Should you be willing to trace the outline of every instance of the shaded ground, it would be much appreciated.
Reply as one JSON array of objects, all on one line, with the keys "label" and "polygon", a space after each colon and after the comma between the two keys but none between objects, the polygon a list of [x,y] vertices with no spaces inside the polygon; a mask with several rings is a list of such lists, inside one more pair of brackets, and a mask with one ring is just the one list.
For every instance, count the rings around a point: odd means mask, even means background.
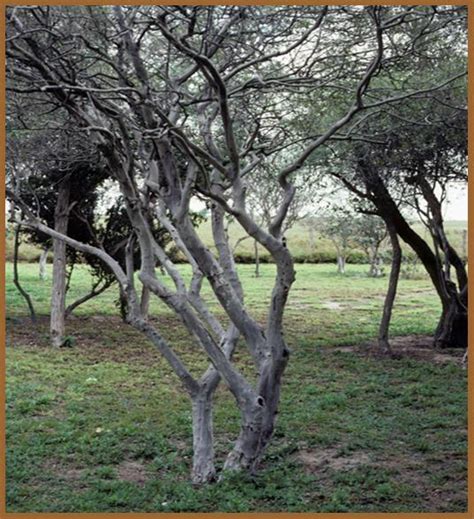
[{"label": "shaded ground", "polygon": [[[449,362],[457,363],[462,366],[464,350],[460,349],[444,349],[442,350],[433,348],[433,340],[432,336],[420,335],[407,335],[409,336],[396,337],[390,338],[390,344],[394,359],[409,358],[417,360],[443,364]],[[328,351],[352,352],[364,356],[369,356],[383,360],[387,358],[378,348],[377,342],[373,341],[362,345],[334,346],[328,347]]]},{"label": "shaded ground", "polygon": [[[137,361],[145,363],[163,360],[160,355],[153,347],[143,347],[138,344],[142,341],[147,342],[139,334],[121,321],[117,316],[90,316],[70,317],[68,321],[68,330],[73,338],[72,346],[76,345],[80,347],[80,353],[92,362],[103,360],[110,360],[118,362],[128,362]],[[464,353],[463,349],[433,349],[433,337],[428,335],[408,335],[390,338],[390,343],[395,359],[405,358],[441,364],[452,362],[461,365]],[[7,321],[7,339],[9,346],[19,343],[33,347],[49,348],[48,328],[49,322],[47,316],[40,316],[36,329],[27,318],[12,318]],[[340,352],[349,352],[360,356],[378,358],[386,361],[385,355],[381,354],[375,341],[360,344],[339,346],[335,345],[324,346],[320,349],[329,353]],[[173,329],[173,337],[178,327],[176,317],[169,316],[152,317],[152,321],[162,329]],[[124,344],[128,342],[132,338],[125,358],[122,348]],[[191,341],[186,332],[181,331],[182,338],[187,338]]]}]

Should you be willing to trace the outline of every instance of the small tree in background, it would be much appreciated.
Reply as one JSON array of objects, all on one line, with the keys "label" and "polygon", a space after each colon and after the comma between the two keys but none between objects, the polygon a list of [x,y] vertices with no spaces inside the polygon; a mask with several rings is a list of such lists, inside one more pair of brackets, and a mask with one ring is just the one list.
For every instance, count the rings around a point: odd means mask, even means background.
[{"label": "small tree in background", "polygon": [[381,248],[387,236],[387,229],[386,225],[382,219],[376,215],[372,214],[362,214],[355,219],[353,240],[356,245],[363,250],[366,255],[369,265],[369,271],[368,275],[371,277],[381,277],[383,274],[383,261],[381,253]]},{"label": "small tree in background", "polygon": [[355,241],[354,237],[359,228],[356,217],[351,211],[338,208],[323,216],[319,220],[319,230],[322,236],[326,237],[331,240],[336,250],[337,258],[337,272],[340,274],[345,274],[346,262],[350,249],[354,247]]}]

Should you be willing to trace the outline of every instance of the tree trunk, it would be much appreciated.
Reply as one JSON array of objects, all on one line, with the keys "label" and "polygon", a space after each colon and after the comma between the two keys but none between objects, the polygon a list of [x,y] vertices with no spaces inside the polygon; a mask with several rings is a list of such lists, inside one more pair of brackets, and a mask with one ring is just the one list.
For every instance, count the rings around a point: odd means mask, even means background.
[{"label": "tree trunk", "polygon": [[149,311],[150,296],[150,292],[149,288],[143,285],[142,288],[141,298],[140,302],[140,306],[141,312],[144,318],[144,319],[148,319]]},{"label": "tree trunk", "polygon": [[383,273],[382,268],[383,262],[381,257],[377,255],[375,260],[374,267],[374,277],[378,278],[381,277],[382,277]]},{"label": "tree trunk", "polygon": [[39,259],[39,279],[43,281],[46,280],[47,276],[46,269],[47,262],[47,258],[49,251],[49,246],[46,246],[42,251],[42,252]]},{"label": "tree trunk", "polygon": [[192,397],[193,444],[193,455],[192,482],[195,484],[201,484],[210,482],[215,480],[216,474],[214,463],[213,430],[212,403],[213,392],[209,392],[205,390]]},{"label": "tree trunk", "polygon": [[33,324],[36,324],[36,315],[32,301],[30,296],[22,286],[19,279],[18,266],[18,256],[20,241],[20,236],[21,226],[16,224],[14,235],[14,243],[13,266],[13,280],[15,285],[20,293],[24,298],[27,304],[30,314],[31,319]]},{"label": "tree trunk", "polygon": [[289,358],[289,350],[283,345],[281,358],[269,361],[263,366],[259,384],[257,400],[251,405],[241,406],[241,414],[242,418],[239,436],[232,450],[228,455],[223,469],[236,471],[243,470],[254,472],[273,434],[279,405],[281,384],[281,379]]},{"label": "tree trunk", "polygon": [[241,408],[241,423],[239,435],[232,450],[228,455],[224,465],[224,471],[248,471],[253,472],[259,457],[262,451],[261,438],[263,427],[263,417],[264,411],[263,406],[256,402],[254,405],[249,405]]},{"label": "tree trunk", "polygon": [[387,293],[385,299],[382,317],[379,329],[378,343],[381,351],[385,354],[391,354],[391,348],[388,339],[390,322],[400,273],[401,265],[402,253],[397,233],[393,225],[389,222],[387,225],[392,247],[392,258],[391,269]]},{"label": "tree trunk", "polygon": [[383,263],[381,258],[379,254],[379,246],[371,246],[371,250],[368,254],[370,261],[369,277],[377,278],[382,276],[382,271],[381,267]]},{"label": "tree trunk", "polygon": [[[436,348],[467,348],[468,342],[468,326],[467,301],[464,297],[460,298],[456,292],[456,288],[453,282],[447,281],[447,290],[450,296],[446,303],[443,306],[441,317],[436,330],[434,342]],[[462,299],[466,300],[464,305]],[[467,294],[467,288],[464,292]]]},{"label": "tree trunk", "polygon": [[[65,329],[65,308],[66,286],[66,245],[64,241],[57,239],[53,239],[53,271],[52,286],[51,305],[50,332],[51,342],[54,347],[61,347],[64,341]],[[65,178],[59,185],[58,197],[55,209],[55,230],[62,234],[67,234],[69,211],[70,185],[68,178]]]},{"label": "tree trunk", "polygon": [[260,266],[259,249],[257,240],[254,240],[254,245],[255,265],[255,277],[260,277]]},{"label": "tree trunk", "polygon": [[338,255],[337,258],[337,269],[339,274],[345,274],[345,257],[341,255]]}]

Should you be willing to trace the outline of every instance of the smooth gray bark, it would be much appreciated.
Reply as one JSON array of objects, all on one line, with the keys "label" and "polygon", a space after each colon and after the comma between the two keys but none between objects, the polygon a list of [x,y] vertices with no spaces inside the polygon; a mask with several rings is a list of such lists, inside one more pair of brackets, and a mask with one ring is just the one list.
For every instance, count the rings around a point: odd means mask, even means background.
[{"label": "smooth gray bark", "polygon": [[201,484],[209,482],[215,479],[216,475],[216,471],[214,463],[214,447],[213,430],[212,407],[212,393],[210,394],[206,391],[199,391],[197,395],[192,398],[193,445],[193,457],[192,478],[193,484]]},{"label": "smooth gray bark", "polygon": [[337,257],[337,270],[339,274],[345,274],[345,267],[346,261],[344,256],[338,254]]}]

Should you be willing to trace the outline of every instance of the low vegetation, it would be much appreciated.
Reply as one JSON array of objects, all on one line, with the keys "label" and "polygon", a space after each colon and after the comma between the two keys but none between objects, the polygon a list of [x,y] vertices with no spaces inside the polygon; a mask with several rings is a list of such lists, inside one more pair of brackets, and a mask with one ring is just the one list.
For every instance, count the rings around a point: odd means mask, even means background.
[{"label": "low vegetation", "polygon": [[[312,230],[309,219],[303,219],[287,232],[288,246],[294,257],[296,263],[336,263],[336,249],[329,239],[322,236],[319,232]],[[231,245],[238,244],[235,250],[236,258],[239,263],[254,263],[254,245],[250,238],[239,242],[245,235],[238,224],[234,223],[229,226],[230,241]],[[464,258],[466,253],[463,241],[463,233],[467,228],[467,221],[449,221],[445,223],[448,239]],[[21,245],[19,253],[19,260],[23,262],[33,262],[38,261],[41,254],[41,248],[26,242]],[[363,251],[356,247],[352,247],[346,262],[360,264],[366,263],[367,259]],[[213,247],[210,222],[206,220],[199,225],[199,232],[208,247]],[[9,262],[13,257],[13,233],[9,232],[7,237],[6,248],[6,257]],[[260,262],[265,263],[270,261],[269,254],[262,250],[260,254]],[[425,239],[429,240],[427,233],[420,224],[414,227]],[[414,254],[402,243],[404,254],[413,261]],[[389,254],[385,246],[384,250],[385,254]],[[52,262],[52,253],[48,257]]]},{"label": "low vegetation", "polygon": [[[335,265],[299,265],[286,316],[287,339],[292,353],[284,384],[275,440],[265,453],[261,470],[256,477],[238,475],[198,489],[189,483],[192,445],[190,405],[167,364],[144,338],[120,321],[116,305],[117,291],[113,288],[78,309],[67,325],[70,347],[55,351],[48,346],[49,282],[38,279],[37,265],[22,265],[21,275],[42,317],[36,330],[29,324],[23,301],[11,283],[11,266],[7,265],[8,346],[7,431],[7,496],[9,512],[199,512],[289,511],[298,512],[450,512],[466,510],[466,372],[460,366],[460,352],[434,352],[426,335],[432,333],[441,308],[428,278],[401,280],[392,327],[398,359],[390,360],[371,354],[370,343],[376,334],[387,278],[367,278],[367,265],[350,265],[345,276],[336,275]],[[239,418],[229,392],[221,385],[216,394],[215,424],[218,460],[222,460],[239,429]],[[150,311],[155,324],[175,341],[181,354],[196,372],[204,367],[201,354],[173,315],[154,301]],[[249,306],[264,318],[274,274],[274,265],[262,265],[260,278],[254,278],[252,265],[239,266]],[[88,291],[90,280],[87,270],[80,265],[74,272],[70,298]],[[253,367],[242,346],[237,353],[237,363],[250,377]],[[189,277],[186,265],[180,269]]]}]

